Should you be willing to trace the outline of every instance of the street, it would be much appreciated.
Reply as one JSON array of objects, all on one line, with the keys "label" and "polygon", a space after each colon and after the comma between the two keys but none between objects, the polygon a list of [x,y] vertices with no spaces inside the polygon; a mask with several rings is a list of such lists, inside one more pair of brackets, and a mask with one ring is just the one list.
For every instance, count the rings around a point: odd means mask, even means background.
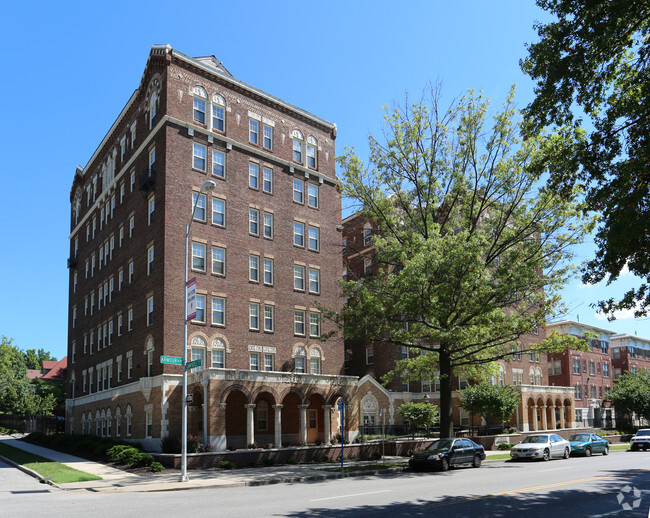
[{"label": "street", "polygon": [[650,507],[650,452],[613,452],[608,456],[539,462],[488,461],[480,469],[460,468],[444,473],[400,473],[378,476],[364,476],[310,483],[280,484],[252,487],[147,493],[100,494],[63,491],[40,484],[14,469],[0,463],[0,507],[3,516],[28,517],[47,510],[48,514],[70,517],[135,516],[226,516],[230,517],[271,516],[309,517],[318,516],[391,516],[504,517],[514,516],[539,517],[648,517]]}]

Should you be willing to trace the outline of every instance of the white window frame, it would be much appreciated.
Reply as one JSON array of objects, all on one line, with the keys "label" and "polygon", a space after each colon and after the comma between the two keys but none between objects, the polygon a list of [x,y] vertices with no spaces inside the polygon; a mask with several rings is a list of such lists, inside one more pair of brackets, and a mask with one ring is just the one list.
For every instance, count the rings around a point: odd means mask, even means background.
[{"label": "white window frame", "polygon": [[[226,272],[226,250],[225,248],[213,246],[212,249],[212,274],[221,276],[225,276]],[[215,269],[215,265],[220,265],[220,268]],[[218,260],[220,255],[222,260]]]},{"label": "white window frame", "polygon": [[191,270],[205,273],[206,269],[206,244],[192,241],[191,250],[191,258],[192,256]]},{"label": "white window frame", "polygon": [[225,326],[226,322],[225,320],[226,314],[226,299],[222,297],[213,296],[211,302],[211,324],[219,326]]}]

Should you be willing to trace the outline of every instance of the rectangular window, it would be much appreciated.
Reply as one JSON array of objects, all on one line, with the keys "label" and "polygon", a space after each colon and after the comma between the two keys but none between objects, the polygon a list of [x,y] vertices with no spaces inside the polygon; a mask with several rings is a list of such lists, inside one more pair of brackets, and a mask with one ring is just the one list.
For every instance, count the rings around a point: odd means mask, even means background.
[{"label": "rectangular window", "polygon": [[265,124],[263,127],[263,147],[268,150],[273,150],[273,127]]},{"label": "rectangular window", "polygon": [[321,372],[321,361],[320,357],[310,357],[310,373],[313,374],[320,374]]},{"label": "rectangular window", "polygon": [[263,234],[264,238],[273,239],[273,221],[274,219],[273,214],[264,212],[263,217]]},{"label": "rectangular window", "polygon": [[309,240],[308,241],[309,249],[315,251],[319,251],[319,228],[310,226],[308,229],[308,236]]},{"label": "rectangular window", "polygon": [[581,399],[581,385],[575,385],[575,399],[577,400]]},{"label": "rectangular window", "polygon": [[364,275],[371,275],[372,273],[372,259],[368,258],[365,258],[364,261]]},{"label": "rectangular window", "polygon": [[255,189],[259,189],[259,165],[254,163],[249,163],[249,187]]},{"label": "rectangular window", "polygon": [[249,280],[255,282],[259,282],[259,260],[260,260],[259,256],[253,255],[249,255]]},{"label": "rectangular window", "polygon": [[128,308],[128,312],[127,317],[128,315],[127,327],[128,331],[131,331],[133,328],[134,313],[132,308],[130,308],[129,310]]},{"label": "rectangular window", "polygon": [[372,233],[371,229],[364,229],[363,236],[363,242],[364,246],[370,246],[371,242],[371,237]]},{"label": "rectangular window", "polygon": [[249,233],[255,235],[259,235],[259,210],[251,208],[249,210]]},{"label": "rectangular window", "polygon": [[259,353],[255,352],[254,352],[249,353],[250,370],[257,371],[261,370],[260,369],[259,362]]},{"label": "rectangular window", "polygon": [[220,349],[221,350],[212,349],[212,368],[225,368],[225,351]]},{"label": "rectangular window", "polygon": [[314,312],[310,312],[310,336],[316,338],[320,337],[321,333],[321,317],[319,313]]},{"label": "rectangular window", "polygon": [[604,363],[603,366],[603,376],[607,378],[611,377],[610,376],[609,371],[609,365],[606,363]]},{"label": "rectangular window", "polygon": [[319,189],[318,185],[309,183],[308,186],[308,206],[314,208],[318,208],[319,204]]},{"label": "rectangular window", "polygon": [[206,147],[200,144],[194,143],[193,146],[193,168],[200,171],[206,171]]},{"label": "rectangular window", "polygon": [[134,172],[133,170],[130,174],[130,192],[133,192],[135,188],[136,177]]},{"label": "rectangular window", "polygon": [[225,325],[225,299],[221,297],[212,297],[212,324],[221,325]]},{"label": "rectangular window", "polygon": [[150,225],[154,223],[155,219],[155,196],[151,196],[148,201],[148,225]]},{"label": "rectangular window", "polygon": [[133,360],[132,356],[127,358],[127,378],[130,379],[132,378],[133,370]]},{"label": "rectangular window", "polygon": [[273,193],[273,172],[271,168],[265,167],[263,169],[263,191],[267,193]]},{"label": "rectangular window", "polygon": [[122,268],[120,268],[120,270],[118,272],[118,291],[121,291],[122,289],[124,278],[124,272]]},{"label": "rectangular window", "polygon": [[270,305],[264,305],[264,331],[269,332],[274,332],[274,307]]},{"label": "rectangular window", "polygon": [[269,353],[265,353],[267,354],[264,354],[264,370],[268,372],[269,371],[273,371],[274,369],[274,355]]},{"label": "rectangular window", "polygon": [[298,139],[294,138],[292,141],[293,155],[293,159],[295,162],[302,163],[302,141]]},{"label": "rectangular window", "polygon": [[309,271],[309,291],[316,294],[320,293],[320,272],[318,269],[314,269],[310,268]]},{"label": "rectangular window", "polygon": [[130,128],[131,136],[131,146],[132,150],[135,146],[136,140],[136,122],[133,122]]},{"label": "rectangular window", "polygon": [[153,417],[152,412],[146,412],[146,435],[147,439],[152,437],[153,421]]},{"label": "rectangular window", "polygon": [[149,152],[149,171],[154,173],[155,169],[155,161],[156,159],[155,148],[152,148]]},{"label": "rectangular window", "polygon": [[118,246],[121,247],[122,247],[124,239],[124,227],[122,226],[120,226],[119,231],[119,235]]},{"label": "rectangular window", "polygon": [[134,233],[134,216],[131,216],[129,219],[129,237],[132,238]]},{"label": "rectangular window", "polygon": [[153,318],[154,300],[153,296],[152,296],[147,299],[147,325],[149,326],[153,325]]},{"label": "rectangular window", "polygon": [[193,103],[193,120],[202,124],[205,124],[205,118],[206,104],[205,100],[194,96]]},{"label": "rectangular window", "polygon": [[294,310],[294,335],[305,335],[305,311],[299,310]]},{"label": "rectangular window", "polygon": [[593,360],[590,360],[589,365],[589,373],[592,377],[593,376],[595,375],[595,364]]},{"label": "rectangular window", "polygon": [[304,181],[299,179],[294,178],[293,183],[293,201],[302,204],[304,203]]},{"label": "rectangular window", "polygon": [[205,272],[206,246],[205,244],[201,243],[192,243],[192,270],[200,271]]},{"label": "rectangular window", "polygon": [[306,148],[307,166],[311,168],[316,169],[317,165],[317,150],[315,146],[307,142]]},{"label": "rectangular window", "polygon": [[153,273],[154,269],[154,247],[152,244],[152,246],[148,248],[147,257],[147,274],[150,275]]},{"label": "rectangular window", "polygon": [[249,303],[249,329],[255,330],[259,330],[259,303]]},{"label": "rectangular window", "polygon": [[305,266],[294,265],[294,290],[305,291]]},{"label": "rectangular window", "polygon": [[573,374],[580,374],[580,360],[578,359],[573,359]]},{"label": "rectangular window", "polygon": [[206,217],[206,195],[204,194],[192,193],[192,206],[193,210],[195,204],[196,206],[194,213],[194,220],[205,221]]},{"label": "rectangular window", "polygon": [[294,234],[293,232],[294,237],[293,242],[295,246],[304,247],[305,227],[304,223],[296,222],[294,220]]},{"label": "rectangular window", "polygon": [[296,356],[295,359],[295,372],[298,373],[305,373],[306,371],[306,366],[305,362],[306,360],[304,356]]},{"label": "rectangular window", "polygon": [[259,121],[253,119],[249,119],[249,142],[256,145],[259,143]]},{"label": "rectangular window", "polygon": [[225,218],[226,204],[225,200],[214,198],[212,200],[212,224],[220,226],[225,227]]},{"label": "rectangular window", "polygon": [[212,153],[212,175],[216,176],[220,178],[225,178],[225,154],[219,151],[213,150]]},{"label": "rectangular window", "polygon": [[225,249],[217,247],[212,247],[212,273],[219,275],[225,275]]},{"label": "rectangular window", "polygon": [[373,347],[369,347],[367,348],[366,349],[366,365],[370,365],[374,363],[374,349]]},{"label": "rectangular window", "polygon": [[264,268],[264,284],[272,285],[274,280],[274,263],[273,259],[268,258],[264,258],[263,266]]},{"label": "rectangular window", "polygon": [[119,314],[117,318],[117,335],[120,336],[122,335],[123,325],[123,318],[122,314]]},{"label": "rectangular window", "polygon": [[205,323],[205,319],[206,315],[205,313],[206,299],[206,295],[202,294],[196,294],[196,316],[193,322]]}]

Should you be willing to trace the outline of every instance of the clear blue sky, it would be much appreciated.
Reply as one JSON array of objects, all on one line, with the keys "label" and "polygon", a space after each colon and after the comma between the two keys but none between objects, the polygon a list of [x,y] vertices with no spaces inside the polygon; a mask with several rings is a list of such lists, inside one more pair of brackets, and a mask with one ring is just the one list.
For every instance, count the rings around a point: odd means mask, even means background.
[{"label": "clear blue sky", "polygon": [[[362,157],[367,153],[367,136],[380,130],[383,105],[402,100],[406,91],[418,96],[430,81],[442,81],[445,95],[452,98],[471,88],[480,89],[499,105],[511,84],[518,83],[518,103],[523,107],[532,97],[532,83],[519,71],[518,60],[525,55],[524,43],[536,41],[533,23],[548,17],[529,0],[465,0],[292,2],[277,1],[203,2],[136,1],[52,3],[39,0],[32,2],[11,2],[4,7],[0,41],[3,50],[2,119],[0,126],[0,244],[0,335],[12,337],[19,348],[44,348],[60,359],[66,354],[68,273],[69,195],[75,167],[85,164],[139,83],[151,44],[168,44],[190,56],[216,55],[235,77],[338,124],[337,151],[353,146]],[[569,316],[591,324],[650,337],[650,321],[623,319],[611,324],[597,318],[589,303],[618,290],[580,286],[577,280],[566,288],[566,301],[571,309]],[[629,275],[621,280],[629,284],[635,280]],[[581,254],[586,258],[590,252],[587,247]]]}]

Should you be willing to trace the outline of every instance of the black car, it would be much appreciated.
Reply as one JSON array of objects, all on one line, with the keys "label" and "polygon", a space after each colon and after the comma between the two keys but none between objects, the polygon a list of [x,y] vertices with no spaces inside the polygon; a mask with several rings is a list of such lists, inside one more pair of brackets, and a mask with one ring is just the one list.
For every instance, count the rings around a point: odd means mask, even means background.
[{"label": "black car", "polygon": [[480,467],[481,463],[486,457],[485,451],[483,446],[477,444],[471,440],[463,438],[451,439],[450,438],[437,440],[425,449],[414,454],[409,461],[409,466],[413,471],[435,468],[446,471],[452,466],[471,464],[475,468]]}]

